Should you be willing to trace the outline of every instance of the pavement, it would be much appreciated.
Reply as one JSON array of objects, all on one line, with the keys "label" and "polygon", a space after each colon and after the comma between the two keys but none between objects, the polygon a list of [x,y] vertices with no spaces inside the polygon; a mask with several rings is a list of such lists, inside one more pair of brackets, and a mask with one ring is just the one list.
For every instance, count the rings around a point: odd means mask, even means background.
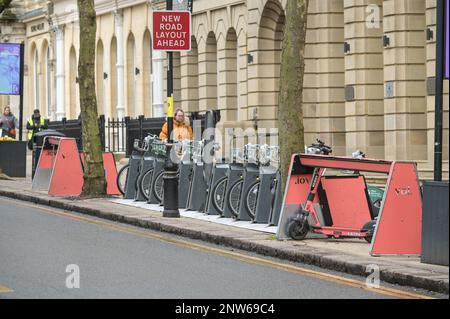
[{"label": "pavement", "polygon": [[89,215],[105,219],[168,233],[243,250],[288,261],[308,264],[327,269],[364,277],[370,275],[374,266],[378,267],[381,281],[445,294],[449,294],[449,266],[443,266],[420,263],[420,257],[414,256],[391,256],[373,257],[369,255],[370,245],[363,240],[355,239],[340,239],[312,238],[301,241],[287,240],[281,241],[277,240],[274,234],[252,229],[240,228],[200,219],[183,216],[179,218],[164,218],[160,211],[140,208],[115,202],[110,198],[84,199],[69,197],[56,197],[47,195],[46,192],[32,190],[29,169],[27,178],[14,178],[10,180],[1,180],[0,185],[0,196],[31,202],[38,204]]}]

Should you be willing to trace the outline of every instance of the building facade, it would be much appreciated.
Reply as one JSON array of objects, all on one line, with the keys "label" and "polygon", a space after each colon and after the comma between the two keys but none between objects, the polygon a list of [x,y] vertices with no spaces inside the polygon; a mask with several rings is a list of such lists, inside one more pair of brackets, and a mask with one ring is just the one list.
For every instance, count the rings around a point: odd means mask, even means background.
[{"label": "building facade", "polygon": [[[436,0],[309,0],[306,48],[306,72],[304,82],[304,112],[305,142],[310,143],[318,137],[332,145],[335,155],[347,155],[359,148],[372,158],[417,161],[421,178],[432,178],[434,149],[434,100]],[[192,50],[187,53],[174,53],[174,91],[175,105],[189,111],[222,110],[220,128],[239,127],[277,128],[278,99],[281,53],[285,16],[286,0],[194,0],[192,24]],[[107,117],[140,116],[150,117],[164,114],[166,53],[152,52],[152,10],[165,9],[165,0],[96,0],[97,22],[96,83],[99,113]],[[30,1],[25,2],[19,20],[23,27],[26,52],[25,85],[25,102],[26,116],[36,107],[50,119],[75,118],[79,115],[79,95],[77,81],[77,66],[80,43],[76,0]],[[444,178],[448,179],[448,136],[449,118],[448,79],[444,85]]]}]

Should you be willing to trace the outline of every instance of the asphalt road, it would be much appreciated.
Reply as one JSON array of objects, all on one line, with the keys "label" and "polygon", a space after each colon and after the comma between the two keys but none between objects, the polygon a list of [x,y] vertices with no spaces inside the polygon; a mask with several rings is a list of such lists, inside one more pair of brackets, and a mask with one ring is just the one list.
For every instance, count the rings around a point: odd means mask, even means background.
[{"label": "asphalt road", "polygon": [[337,280],[326,280],[277,267],[220,253],[221,250],[230,252],[224,248],[216,247],[212,252],[184,239],[171,242],[171,236],[53,209],[0,198],[0,298],[168,298],[172,299],[185,298],[219,299],[226,298],[251,299],[357,298],[385,298],[392,297],[342,283]]}]

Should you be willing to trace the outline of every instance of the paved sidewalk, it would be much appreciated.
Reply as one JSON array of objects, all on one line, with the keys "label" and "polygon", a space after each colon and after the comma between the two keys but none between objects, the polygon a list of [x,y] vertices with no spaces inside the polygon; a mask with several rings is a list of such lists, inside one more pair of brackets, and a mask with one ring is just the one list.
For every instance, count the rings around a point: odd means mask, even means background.
[{"label": "paved sidewalk", "polygon": [[380,268],[380,281],[407,286],[448,294],[449,286],[449,268],[442,266],[422,264],[419,257],[404,257],[400,256],[382,257],[370,257],[369,252],[369,245],[363,240],[351,240],[309,239],[301,241],[277,241],[274,235],[258,231],[233,227],[185,217],[173,219],[163,218],[161,213],[115,203],[108,199],[91,199],[83,200],[48,196],[45,192],[31,191],[31,177],[26,179],[2,180],[0,184],[0,196],[12,198],[85,214],[147,228],[232,247],[291,261],[300,262],[328,269],[366,277],[366,266],[375,264]]}]

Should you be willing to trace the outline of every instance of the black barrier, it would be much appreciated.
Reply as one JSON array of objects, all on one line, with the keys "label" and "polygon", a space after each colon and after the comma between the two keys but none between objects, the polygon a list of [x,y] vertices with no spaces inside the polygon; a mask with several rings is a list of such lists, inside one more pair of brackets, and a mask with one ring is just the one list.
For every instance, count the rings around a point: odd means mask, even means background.
[{"label": "black barrier", "polygon": [[142,140],[143,137],[147,136],[148,133],[159,136],[163,125],[165,123],[166,119],[162,117],[160,118],[150,118],[146,119],[142,117],[140,117],[136,119],[128,119],[126,123],[126,156],[128,157],[132,154],[134,141],[136,139]]},{"label": "black barrier", "polygon": [[423,200],[422,223],[422,247],[421,262],[424,263],[435,264],[449,266],[449,183],[428,181],[423,184]]},{"label": "black barrier", "polygon": [[27,142],[23,141],[0,141],[0,168],[3,172],[5,174],[11,177],[26,177],[26,160],[27,146]]},{"label": "black barrier", "polygon": [[[48,129],[54,130],[63,134],[67,137],[74,138],[76,139],[78,150],[83,152],[82,135],[81,119],[73,120],[68,120],[64,118],[60,121],[53,121],[49,122]],[[105,151],[105,118],[102,114],[98,120],[100,132],[102,146],[102,150]]]},{"label": "black barrier", "polygon": [[[142,115],[134,119],[128,117],[124,119],[122,124],[125,128],[126,132],[126,147],[125,151],[127,158],[132,154],[134,141],[136,139],[142,140],[148,133],[159,136],[166,119],[165,117],[155,118],[145,118]],[[203,113],[197,112],[187,113],[192,128],[194,121],[200,121],[201,125],[201,132],[203,132],[207,127],[214,128],[220,120],[220,110],[215,110]],[[119,128],[121,127],[120,121],[111,126]]]},{"label": "black barrier", "polygon": [[64,136],[76,139],[77,145],[79,151],[82,151],[82,135],[81,124],[80,120],[68,120],[64,118],[60,121],[53,121],[49,122],[48,129],[56,131],[61,133],[65,135]]}]

